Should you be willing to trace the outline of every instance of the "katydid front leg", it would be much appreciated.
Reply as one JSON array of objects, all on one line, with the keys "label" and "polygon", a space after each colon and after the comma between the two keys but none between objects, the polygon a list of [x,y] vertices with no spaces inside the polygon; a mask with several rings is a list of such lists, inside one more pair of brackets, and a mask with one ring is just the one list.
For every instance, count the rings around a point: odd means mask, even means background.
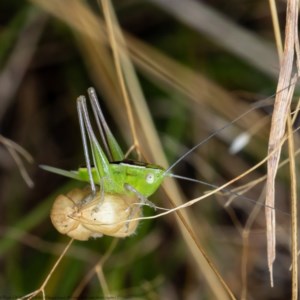
[{"label": "katydid front leg", "polygon": [[142,205],[147,205],[155,209],[156,211],[156,207],[154,203],[153,203],[149,200],[144,195],[139,192],[132,186],[130,184],[124,183],[124,188],[128,191],[133,193],[137,196],[140,201]]}]

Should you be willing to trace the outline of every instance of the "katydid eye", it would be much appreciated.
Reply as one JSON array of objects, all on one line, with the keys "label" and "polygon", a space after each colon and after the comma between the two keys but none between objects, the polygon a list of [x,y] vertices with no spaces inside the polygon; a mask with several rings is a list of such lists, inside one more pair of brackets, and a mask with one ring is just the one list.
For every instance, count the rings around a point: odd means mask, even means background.
[{"label": "katydid eye", "polygon": [[152,173],[148,173],[150,174],[147,174],[146,178],[146,182],[149,184],[152,184],[154,181],[154,175]]}]

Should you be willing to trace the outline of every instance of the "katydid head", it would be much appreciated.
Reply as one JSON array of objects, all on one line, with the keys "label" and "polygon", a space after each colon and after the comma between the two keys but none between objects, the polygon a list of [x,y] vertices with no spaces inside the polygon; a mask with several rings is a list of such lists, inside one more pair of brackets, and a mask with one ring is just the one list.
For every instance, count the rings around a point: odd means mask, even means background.
[{"label": "katydid head", "polygon": [[132,161],[128,160],[124,161],[110,164],[112,165],[115,174],[124,174],[123,182],[130,186],[139,193],[145,197],[148,197],[154,193],[158,189],[162,182],[165,176],[164,175],[165,171],[162,167],[155,165]]},{"label": "katydid head", "polygon": [[164,170],[159,167],[153,167],[153,166],[145,169],[145,174],[139,180],[138,178],[138,183],[143,186],[143,194],[145,197],[149,197],[151,195],[158,189],[162,182],[165,176],[164,175]]}]

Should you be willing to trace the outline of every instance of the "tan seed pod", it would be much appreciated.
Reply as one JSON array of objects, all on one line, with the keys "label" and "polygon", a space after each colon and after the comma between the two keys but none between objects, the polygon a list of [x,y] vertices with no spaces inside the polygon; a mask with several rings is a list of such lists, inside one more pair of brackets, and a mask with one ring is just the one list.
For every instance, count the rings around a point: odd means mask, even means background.
[{"label": "tan seed pod", "polygon": [[77,240],[87,240],[91,237],[101,237],[103,234],[116,237],[124,237],[132,235],[135,231],[138,224],[138,220],[132,221],[130,220],[141,216],[141,209],[138,204],[139,200],[137,196],[133,195],[125,195],[104,193],[106,194],[97,193],[95,197],[91,200],[91,193],[90,189],[74,189],[65,195],[59,195],[55,200],[51,212],[51,219],[54,226],[60,233],[65,234]]}]

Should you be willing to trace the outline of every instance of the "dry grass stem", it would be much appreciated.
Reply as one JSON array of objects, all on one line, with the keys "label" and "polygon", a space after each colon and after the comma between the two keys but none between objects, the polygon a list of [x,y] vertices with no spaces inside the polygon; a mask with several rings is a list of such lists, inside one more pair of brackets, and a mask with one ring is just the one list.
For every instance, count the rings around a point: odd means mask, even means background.
[{"label": "dry grass stem", "polygon": [[[71,297],[74,298],[78,298],[82,292],[85,287],[100,267],[102,271],[103,274],[103,268],[105,263],[110,257],[112,253],[115,249],[117,245],[119,240],[117,239],[113,239],[108,249],[105,253],[92,268],[83,278],[79,284],[78,284]],[[109,295],[108,288],[108,284],[106,284],[106,295]],[[105,276],[104,279],[105,281]]]},{"label": "dry grass stem", "polygon": [[25,299],[30,300],[37,296],[37,295],[41,293],[42,295],[42,299],[45,300],[46,298],[45,292],[45,288],[52,275],[65,255],[69,249],[73,242],[73,239],[70,239],[70,240],[53,266],[45,279],[40,287],[40,288],[33,292],[18,299],[18,300],[22,300]]},{"label": "dry grass stem", "polygon": [[297,212],[298,214],[297,207],[297,179],[295,157],[294,134],[293,135],[292,121],[289,115],[287,121],[288,137],[289,135],[288,141],[289,149],[290,167],[291,189],[291,243],[292,265],[292,299],[294,300],[298,299],[298,253],[297,255],[298,249],[298,223]]},{"label": "dry grass stem", "polygon": [[268,264],[270,275],[271,286],[273,286],[273,265],[276,255],[276,224],[274,206],[275,208],[275,181],[280,157],[281,149],[282,148],[277,146],[280,144],[285,131],[287,116],[289,112],[290,105],[293,95],[294,85],[291,85],[289,89],[284,89],[285,87],[290,85],[292,77],[292,70],[294,59],[295,36],[297,35],[297,29],[298,8],[297,1],[291,0],[287,3],[286,27],[284,51],[281,63],[280,75],[278,80],[277,91],[272,118],[269,141],[269,153],[273,152],[274,149],[277,149],[268,160],[268,173],[266,191],[266,208],[265,210],[267,226],[268,258]]},{"label": "dry grass stem", "polygon": [[283,48],[281,34],[279,21],[278,17],[278,13],[275,0],[269,0],[270,10],[272,18],[272,22],[274,31],[275,40],[277,48],[279,60],[280,62],[283,54]]},{"label": "dry grass stem", "polygon": [[[123,73],[127,71],[122,69],[122,57],[127,56],[126,49],[125,42],[123,38],[122,39],[122,34],[120,29],[119,24],[113,10],[111,2],[107,0],[102,0],[101,2],[105,19],[107,26],[109,40],[110,44],[113,54],[117,75],[121,89],[126,109],[128,115],[128,119],[130,126],[131,133],[133,138],[133,145],[137,153],[138,158],[140,161],[140,146],[136,130],[137,126],[135,125],[128,92]],[[119,46],[122,45],[122,48]]]}]

